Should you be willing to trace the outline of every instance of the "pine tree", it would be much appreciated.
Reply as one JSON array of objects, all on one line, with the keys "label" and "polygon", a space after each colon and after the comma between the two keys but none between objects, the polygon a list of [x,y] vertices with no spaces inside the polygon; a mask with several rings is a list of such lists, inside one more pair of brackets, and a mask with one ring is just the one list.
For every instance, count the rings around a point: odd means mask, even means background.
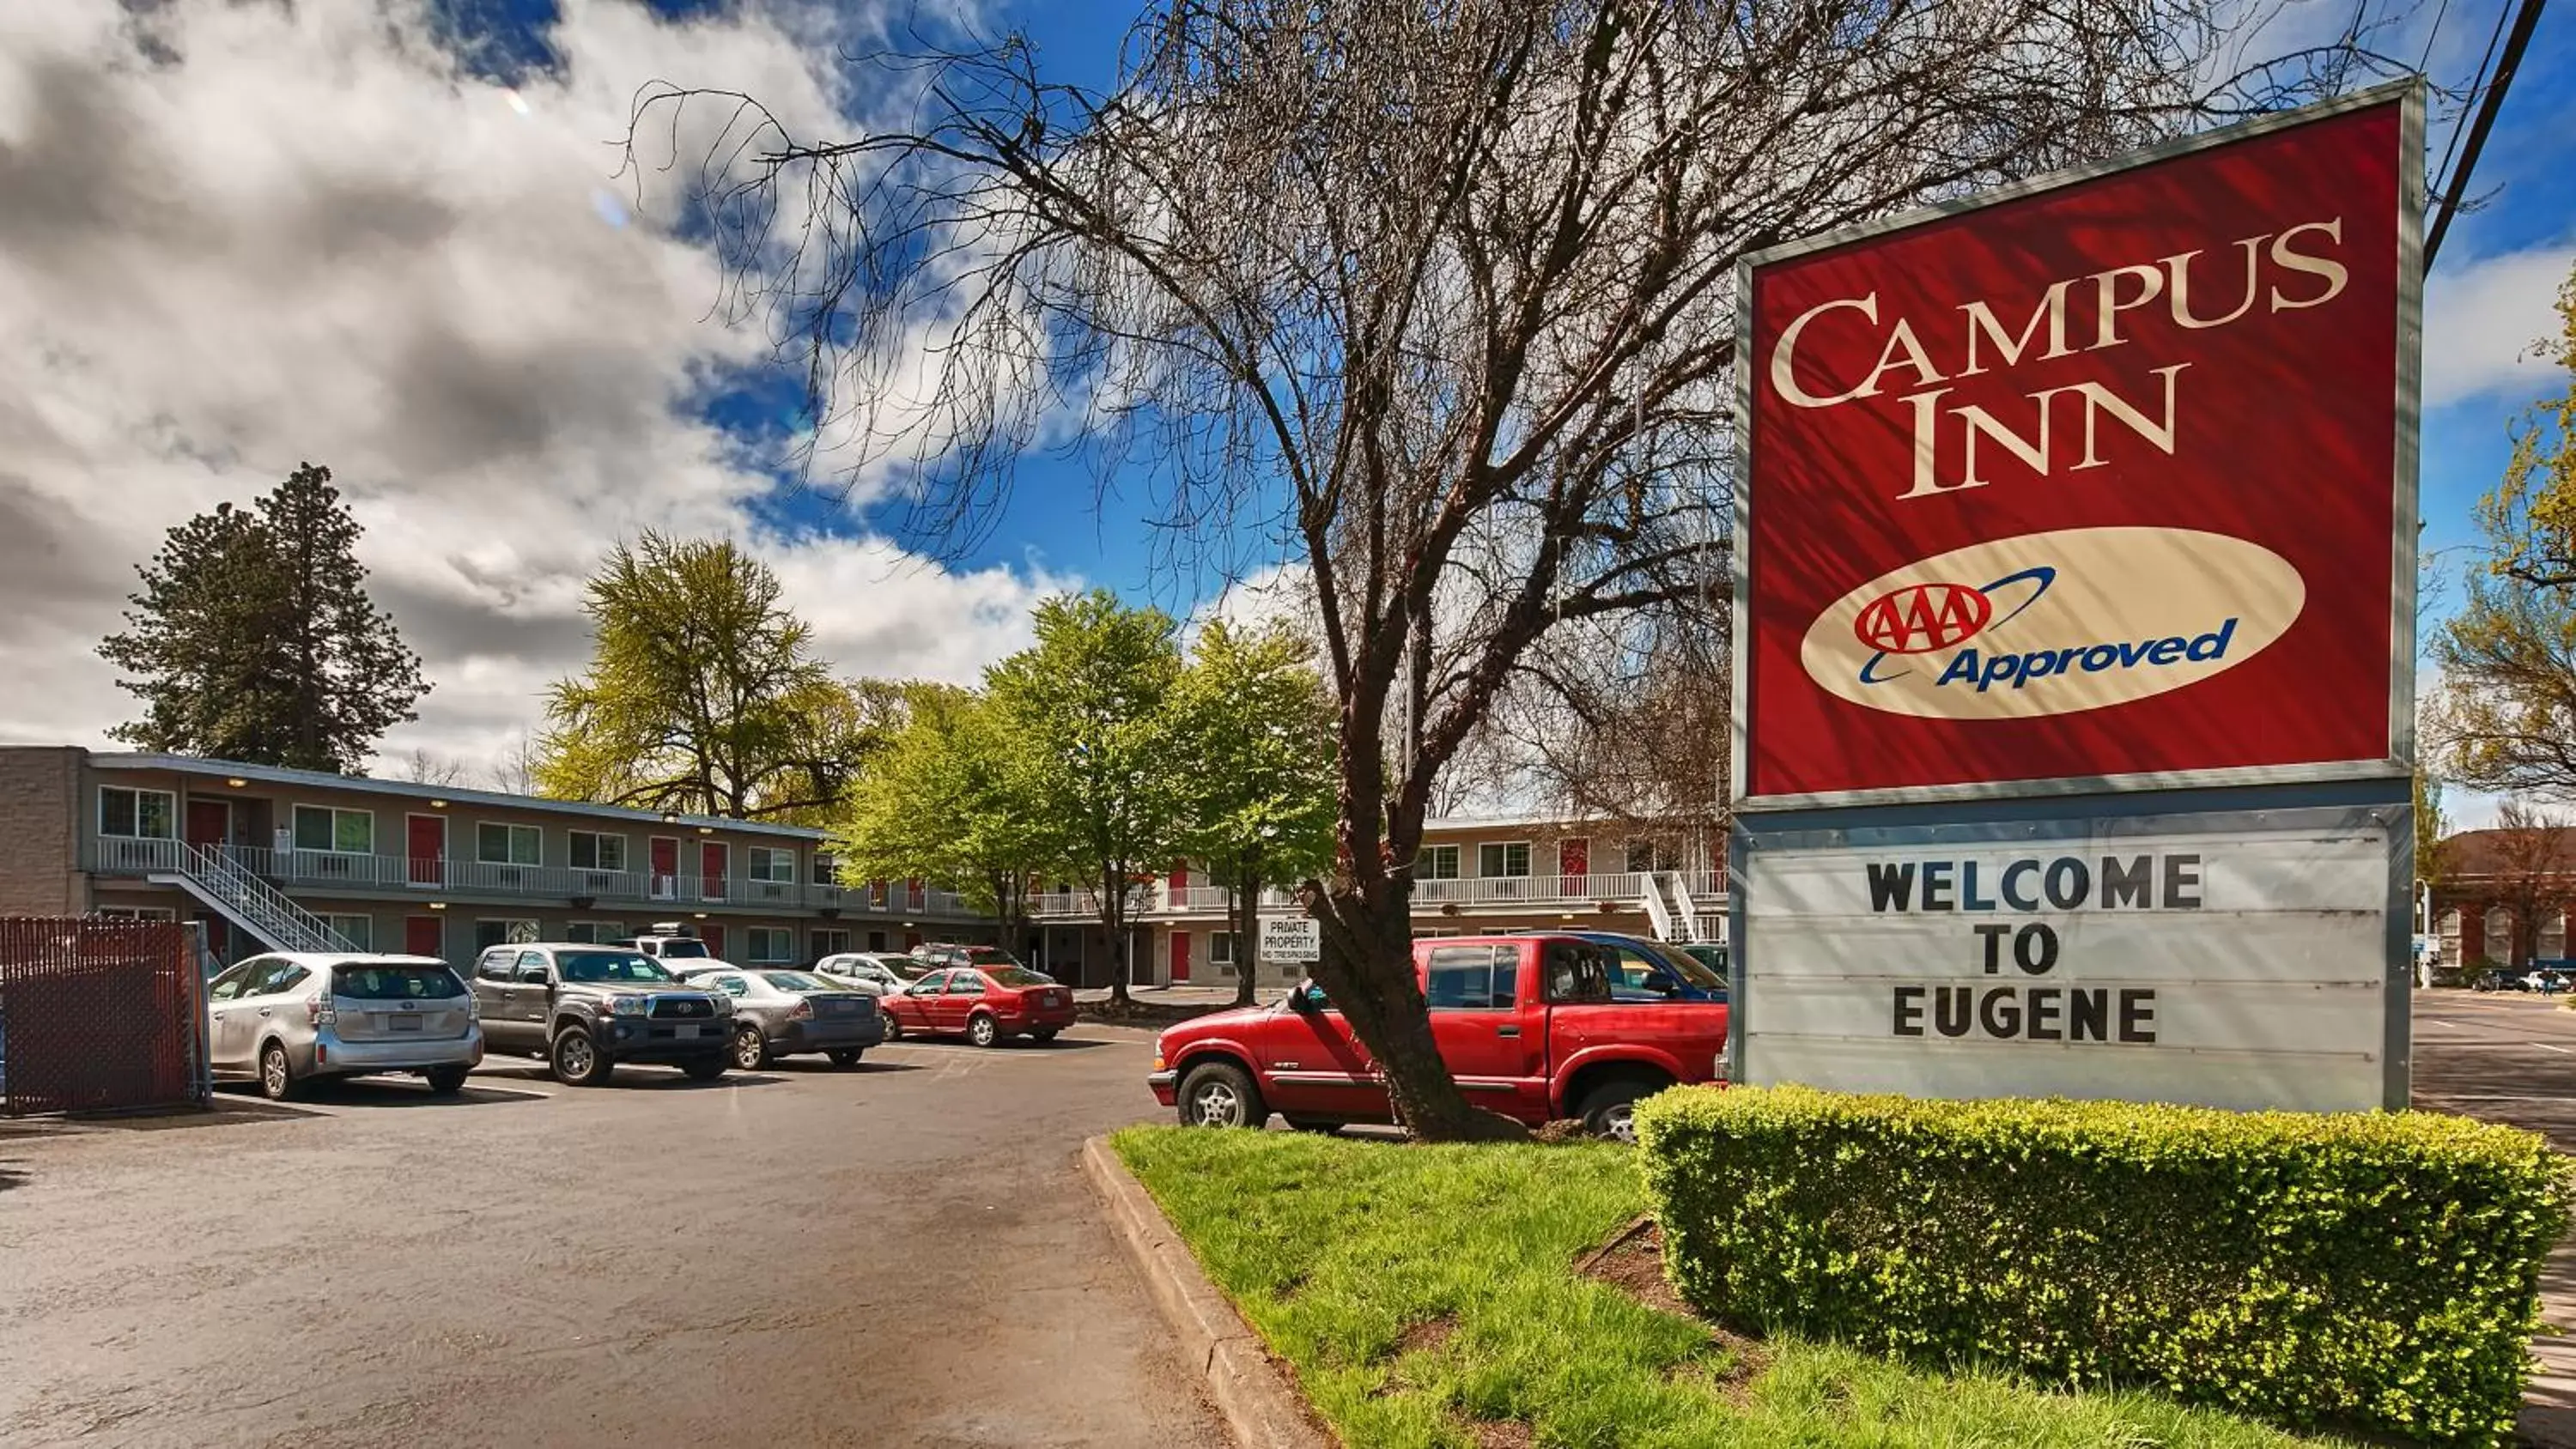
[{"label": "pine tree", "polygon": [[118,684],[144,701],[145,717],[118,725],[110,734],[149,750],[345,773],[357,770],[389,727],[417,717],[416,702],[429,688],[389,616],[372,605],[354,549],[362,531],[334,488],[327,468],[304,464],[248,511],[223,504],[172,529],[151,563],[137,567],[144,588],[130,598],[129,629],[104,640],[98,652],[127,675]]}]

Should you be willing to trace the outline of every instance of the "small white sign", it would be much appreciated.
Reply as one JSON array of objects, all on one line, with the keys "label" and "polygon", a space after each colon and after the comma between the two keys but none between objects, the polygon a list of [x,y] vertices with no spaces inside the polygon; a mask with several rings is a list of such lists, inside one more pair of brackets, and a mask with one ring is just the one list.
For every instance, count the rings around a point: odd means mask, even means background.
[{"label": "small white sign", "polygon": [[1312,964],[1320,958],[1320,925],[1311,917],[1292,917],[1262,917],[1260,924],[1259,952],[1261,961],[1270,964]]},{"label": "small white sign", "polygon": [[1744,1071],[1748,1081],[1940,1097],[2061,1096],[2179,1102],[2244,1109],[2367,1110],[2382,1106],[2387,1078],[2387,924],[2391,841],[2385,829],[2115,832],[2004,843],[1755,848],[1747,853]]}]

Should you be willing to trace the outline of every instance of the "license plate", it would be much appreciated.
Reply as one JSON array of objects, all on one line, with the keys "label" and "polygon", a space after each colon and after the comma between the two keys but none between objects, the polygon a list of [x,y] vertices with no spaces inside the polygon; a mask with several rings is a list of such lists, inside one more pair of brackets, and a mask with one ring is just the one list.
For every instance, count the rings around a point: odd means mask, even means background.
[{"label": "license plate", "polygon": [[389,1019],[390,1030],[399,1031],[417,1032],[422,1030],[421,1019],[416,1016],[396,1016]]},{"label": "license plate", "polygon": [[674,1039],[695,1039],[700,1037],[704,1029],[697,1025],[681,1025],[674,1028]]}]

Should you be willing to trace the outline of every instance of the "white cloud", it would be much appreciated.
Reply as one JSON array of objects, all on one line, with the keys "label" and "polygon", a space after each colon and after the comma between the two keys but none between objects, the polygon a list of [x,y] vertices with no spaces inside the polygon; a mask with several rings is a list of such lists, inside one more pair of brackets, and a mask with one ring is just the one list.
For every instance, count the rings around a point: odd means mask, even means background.
[{"label": "white cloud", "polygon": [[0,4],[0,569],[13,605],[0,613],[0,657],[15,685],[0,706],[0,739],[97,741],[131,706],[93,651],[165,528],[224,499],[248,501],[304,459],[329,464],[368,531],[360,555],[437,688],[384,749],[489,759],[533,719],[541,687],[585,657],[579,584],[609,540],[647,526],[754,538],[845,673],[965,677],[1025,636],[1024,610],[1047,583],[1002,570],[958,576],[877,541],[760,533],[750,507],[772,484],[740,446],[697,413],[709,383],[763,359],[763,338],[709,321],[721,280],[708,252],[663,231],[682,171],[613,178],[634,92],[656,78],[758,94],[807,134],[837,128],[833,38],[857,24],[843,8],[773,2],[672,23],[624,0],[563,0],[554,67],[507,89],[459,66],[419,0],[172,0],[138,19],[113,0]]},{"label": "white cloud", "polygon": [[2487,394],[2502,394],[2517,402],[2542,390],[2559,366],[2535,353],[2534,343],[2559,333],[2554,301],[2576,263],[2576,246],[2554,246],[2507,253],[2437,270],[2428,278],[2425,313],[2423,395],[2428,408]]}]

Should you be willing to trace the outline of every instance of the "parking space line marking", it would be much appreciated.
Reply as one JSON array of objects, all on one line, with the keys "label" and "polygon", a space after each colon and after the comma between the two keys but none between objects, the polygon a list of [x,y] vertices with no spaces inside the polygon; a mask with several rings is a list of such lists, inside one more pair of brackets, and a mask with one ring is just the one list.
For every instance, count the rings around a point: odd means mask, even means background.
[{"label": "parking space line marking", "polygon": [[2527,1044],[2542,1049],[2568,1055],[2576,1055],[2576,1050],[2541,1042],[2534,1041]]}]

